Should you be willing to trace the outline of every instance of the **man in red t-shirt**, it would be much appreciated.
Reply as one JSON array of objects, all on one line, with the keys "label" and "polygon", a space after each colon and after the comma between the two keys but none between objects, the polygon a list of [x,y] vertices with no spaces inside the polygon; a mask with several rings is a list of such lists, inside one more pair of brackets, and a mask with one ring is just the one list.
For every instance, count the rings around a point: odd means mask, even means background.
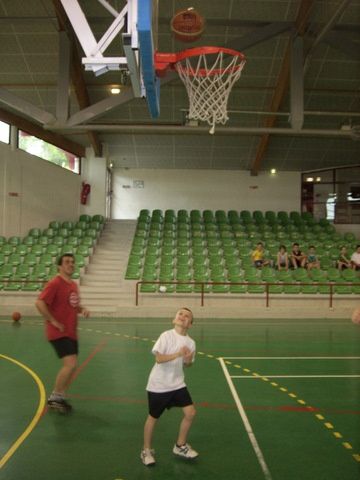
[{"label": "man in red t-shirt", "polygon": [[74,255],[68,253],[61,256],[58,261],[58,275],[48,282],[36,301],[36,307],[45,319],[46,337],[53,346],[59,358],[61,358],[63,363],[62,367],[56,377],[54,389],[49,398],[47,403],[49,407],[63,411],[71,411],[71,406],[65,399],[65,391],[70,382],[71,377],[77,365],[78,350],[77,329],[77,321],[78,313],[82,313],[84,317],[89,317],[89,311],[81,306],[78,288],[77,284],[71,278],[74,271],[75,261]]}]

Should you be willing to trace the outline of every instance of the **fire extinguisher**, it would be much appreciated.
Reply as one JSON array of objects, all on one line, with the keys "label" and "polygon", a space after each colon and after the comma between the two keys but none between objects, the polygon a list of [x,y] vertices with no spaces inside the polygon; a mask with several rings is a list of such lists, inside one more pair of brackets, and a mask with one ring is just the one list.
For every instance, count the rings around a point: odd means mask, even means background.
[{"label": "fire extinguisher", "polygon": [[91,189],[91,187],[88,183],[82,182],[81,199],[81,204],[86,205],[87,201],[87,198],[90,193]]}]

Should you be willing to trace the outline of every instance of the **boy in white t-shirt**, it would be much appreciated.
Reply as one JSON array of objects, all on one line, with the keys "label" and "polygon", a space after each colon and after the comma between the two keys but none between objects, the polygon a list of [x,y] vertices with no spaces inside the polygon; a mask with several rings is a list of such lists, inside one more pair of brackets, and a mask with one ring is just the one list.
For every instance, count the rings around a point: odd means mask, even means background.
[{"label": "boy in white t-shirt", "polygon": [[150,466],[155,464],[154,451],[151,447],[153,432],[158,419],[166,409],[173,407],[179,407],[183,409],[184,416],[181,422],[176,443],[173,448],[173,453],[188,459],[196,458],[198,454],[186,441],[189,430],[196,413],[193,402],[185,384],[183,367],[191,366],[194,361],[195,351],[195,342],[187,334],[188,329],[192,326],[193,320],[192,312],[187,308],[182,308],[177,312],[173,322],[175,328],[163,332],[153,346],[152,352],[155,356],[156,363],[151,371],[146,388],[148,394],[149,414],[144,425],[144,445],[140,457],[144,465]]}]

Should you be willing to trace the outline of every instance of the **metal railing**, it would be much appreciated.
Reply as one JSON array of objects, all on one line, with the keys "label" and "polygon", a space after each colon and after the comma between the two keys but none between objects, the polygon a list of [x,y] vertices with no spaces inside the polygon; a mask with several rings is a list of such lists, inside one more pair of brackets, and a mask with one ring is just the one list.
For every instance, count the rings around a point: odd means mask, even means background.
[{"label": "metal railing", "polygon": [[[216,295],[218,294],[214,292],[205,292],[205,286],[221,285],[234,286],[261,286],[265,287],[265,291],[257,294],[264,293],[266,306],[268,308],[270,304],[270,295],[277,296],[280,294],[270,292],[270,287],[273,286],[321,286],[325,286],[329,288],[329,293],[322,293],[316,292],[311,295],[321,295],[321,297],[325,297],[329,296],[329,308],[333,308],[334,295],[336,286],[346,286],[351,287],[356,286],[360,286],[360,282],[299,282],[293,283],[295,282],[220,282],[180,281],[169,281],[165,282],[157,281],[139,281],[136,283],[135,300],[135,305],[138,306],[139,302],[139,285],[145,285],[143,284],[164,286],[173,285],[197,285],[201,287],[200,292],[188,292],[189,294],[200,293],[201,305],[203,308],[204,304],[205,294],[213,293]],[[235,294],[244,295],[245,293],[232,292]],[[158,293],[156,292],[140,292],[143,293]],[[293,295],[297,295],[301,293],[293,293]],[[251,296],[256,294],[250,293]],[[352,291],[349,295],[353,295]],[[226,295],[228,292],[224,292]]]}]

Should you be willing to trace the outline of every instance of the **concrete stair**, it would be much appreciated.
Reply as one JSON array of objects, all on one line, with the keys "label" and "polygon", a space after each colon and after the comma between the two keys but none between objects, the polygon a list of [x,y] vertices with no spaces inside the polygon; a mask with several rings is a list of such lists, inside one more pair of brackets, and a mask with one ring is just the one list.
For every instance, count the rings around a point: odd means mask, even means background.
[{"label": "concrete stair", "polygon": [[86,267],[85,273],[81,278],[80,284],[82,303],[85,305],[94,313],[116,312],[119,305],[126,306],[134,305],[135,283],[124,280],[124,274],[127,267],[128,257],[136,226],[136,221],[120,220],[113,220],[106,223],[89,263]]}]

